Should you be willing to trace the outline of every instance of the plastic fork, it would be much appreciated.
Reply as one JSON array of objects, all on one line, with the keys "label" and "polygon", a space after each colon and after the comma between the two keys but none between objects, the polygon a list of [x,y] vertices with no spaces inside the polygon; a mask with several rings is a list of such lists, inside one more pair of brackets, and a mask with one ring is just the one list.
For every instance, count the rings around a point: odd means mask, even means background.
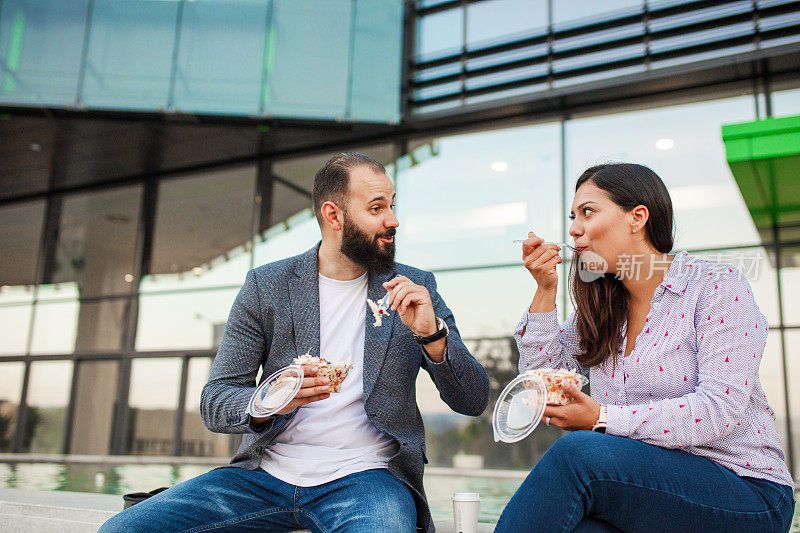
[{"label": "plastic fork", "polygon": [[[566,243],[554,242],[544,242],[541,244],[552,244],[567,248],[574,252],[578,253],[578,249],[575,247]],[[514,243],[521,243],[525,241],[523,240],[519,239],[511,241]]]}]

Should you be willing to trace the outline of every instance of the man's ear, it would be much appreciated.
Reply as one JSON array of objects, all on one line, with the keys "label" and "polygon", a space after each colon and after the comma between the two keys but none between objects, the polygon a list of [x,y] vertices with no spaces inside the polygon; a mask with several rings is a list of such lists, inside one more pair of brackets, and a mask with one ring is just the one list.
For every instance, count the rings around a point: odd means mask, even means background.
[{"label": "man's ear", "polygon": [[325,225],[335,231],[341,231],[343,226],[343,212],[336,204],[331,201],[327,201],[322,204],[320,209],[324,226]]}]

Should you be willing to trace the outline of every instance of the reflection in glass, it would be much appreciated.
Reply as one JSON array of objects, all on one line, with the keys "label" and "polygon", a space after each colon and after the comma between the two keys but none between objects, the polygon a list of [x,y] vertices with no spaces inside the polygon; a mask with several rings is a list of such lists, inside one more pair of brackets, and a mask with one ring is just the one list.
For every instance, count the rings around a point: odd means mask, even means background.
[{"label": "reflection in glass", "polygon": [[32,291],[28,288],[36,284],[36,271],[38,252],[38,244],[41,239],[45,209],[44,200],[0,207],[0,227],[4,229],[0,234],[0,298],[0,304],[32,300]]},{"label": "reflection in glass", "polygon": [[185,178],[164,181],[160,184],[151,262],[149,275],[143,279],[141,286],[143,292],[222,286],[240,283],[250,266],[250,245],[255,177],[255,166],[248,166],[204,173]]},{"label": "reflection in glass", "polygon": [[0,63],[0,101],[7,103],[23,103],[39,105],[73,105],[75,101],[83,43],[88,0],[5,0],[0,11]]},{"label": "reflection in glass", "polygon": [[0,306],[0,322],[3,326],[3,333],[0,337],[0,355],[20,355],[26,353],[32,315],[32,305],[23,303]]},{"label": "reflection in glass", "polygon": [[545,31],[548,23],[548,0],[490,0],[467,5],[467,46],[485,45],[500,41],[499,37],[506,37],[505,41],[516,36],[522,36]]},{"label": "reflection in glass", "polygon": [[485,265],[516,264],[520,259],[520,249],[512,240],[526,237],[529,230],[550,240],[560,241],[563,229],[561,198],[559,126],[555,124],[538,125],[443,138],[434,142],[431,147],[421,147],[411,156],[412,165],[405,169],[400,168],[397,177],[397,192],[400,224],[397,235],[398,261],[420,268],[431,269]]},{"label": "reflection in glass", "polygon": [[[767,340],[759,369],[759,376],[761,384],[770,406],[775,412],[775,426],[781,438],[781,447],[786,451],[788,450],[787,429],[787,411],[781,346],[780,331],[773,330],[768,333]],[[789,377],[791,380],[792,374],[790,365]],[[790,401],[794,400],[790,389]],[[792,411],[796,417],[797,410]],[[791,345],[787,341],[787,348]],[[793,424],[793,431],[797,425]],[[795,436],[795,443],[798,441]]]},{"label": "reflection in glass", "polygon": [[176,19],[179,2],[166,2],[154,0],[94,0],[91,34],[86,55],[86,70],[81,101],[89,106],[124,109],[160,109],[165,107],[168,96],[176,27]]},{"label": "reflection in glass", "polygon": [[0,453],[6,453],[12,451],[13,442],[15,433],[19,404],[21,395],[24,372],[24,362],[10,362],[8,363],[0,363]]},{"label": "reflection in glass", "polygon": [[417,33],[417,41],[415,49],[418,60],[425,60],[460,51],[463,45],[464,14],[462,8],[457,8],[444,11],[423,17],[418,20]]},{"label": "reflection in glass", "polygon": [[[790,385],[789,390],[789,408],[791,427],[793,439],[793,456],[795,469],[793,473],[795,478],[800,477],[800,422],[800,393],[796,385],[800,379],[800,338],[800,330],[792,329],[785,332],[787,363],[787,380]],[[784,386],[782,380],[780,384],[772,382],[764,385],[770,404],[776,412],[777,420],[776,424],[781,435],[783,448],[787,449],[788,445],[784,427],[786,416],[784,409],[782,418],[778,409],[772,399],[779,394],[783,397]],[[776,391],[770,391],[769,387],[774,383]],[[778,370],[782,379],[782,369]],[[765,364],[762,361],[762,372]],[[783,405],[783,400],[777,405]],[[773,335],[778,336],[777,331]]]},{"label": "reflection in glass", "polygon": [[800,301],[797,297],[800,292],[800,265],[793,267],[784,267],[780,269],[781,281],[782,299],[784,324],[795,326],[800,325]]},{"label": "reflection in glass", "polygon": [[135,455],[172,455],[175,429],[175,411],[177,407],[180,381],[181,358],[158,358],[146,359],[138,358],[133,360],[131,367],[131,377],[129,399],[130,440],[127,444],[128,453]]},{"label": "reflection in glass", "polygon": [[773,109],[773,113],[774,117],[780,117],[791,116],[800,114],[800,89],[794,89],[790,90],[773,92],[771,96]]},{"label": "reflection in glass", "polygon": [[353,3],[334,0],[316,0],[313,4],[305,2],[273,2],[272,26],[268,38],[268,51],[265,58],[266,78],[267,85],[264,91],[264,110],[265,114],[298,117],[340,118],[345,116],[347,104],[349,49]]},{"label": "reflection in glass", "polygon": [[69,451],[75,454],[87,454],[104,455],[110,453],[111,432],[113,425],[113,412],[116,400],[118,373],[118,361],[103,361],[97,362],[81,361],[76,364],[77,380],[71,440]]},{"label": "reflection in glass", "polygon": [[395,122],[399,121],[400,103],[403,3],[398,1],[388,2],[384,0],[360,0],[354,3],[355,9],[352,60],[350,79],[350,99],[349,118],[359,121],[368,121]]},{"label": "reflection in glass", "polygon": [[265,46],[265,29],[269,2],[265,0],[214,0],[201,2],[184,2],[181,23],[176,72],[174,103],[175,108],[184,111],[236,113],[252,115],[258,114]]},{"label": "reflection in glass", "polygon": [[137,186],[96,193],[84,193],[67,197],[63,203],[53,264],[47,266],[46,272],[51,273],[44,283],[56,283],[75,282],[81,298],[112,294],[126,294],[130,292],[130,285],[134,268],[134,258],[140,206],[141,187]]},{"label": "reflection in glass", "polygon": [[102,351],[115,351],[121,349],[122,338],[130,299],[125,297],[80,302],[76,299],[40,301],[35,305],[31,350],[31,354],[45,354]]},{"label": "reflection in glass", "polygon": [[648,166],[662,178],[671,195],[677,227],[675,249],[695,249],[761,243],[760,238],[727,164],[721,133],[721,124],[753,120],[753,97],[741,97],[700,103],[567,121],[566,126],[566,177],[569,207],[574,195],[574,184],[583,171],[591,166],[607,162],[632,162]]},{"label": "reflection in glass", "polygon": [[723,251],[697,251],[689,253],[698,255],[708,260],[733,266],[739,271],[752,288],[754,297],[761,313],[765,315],[771,327],[779,324],[778,302],[777,295],[777,277],[773,262],[769,258],[765,248],[740,248]]},{"label": "reflection in glass", "polygon": [[[215,348],[219,345],[232,304],[238,291],[238,287],[234,288],[159,294],[144,294],[140,295],[139,316],[135,348],[139,351],[149,351],[171,349],[198,349]],[[244,283],[244,273],[238,283]]]},{"label": "reflection in glass", "polygon": [[189,364],[185,411],[182,431],[181,456],[212,456],[227,457],[229,453],[229,446],[230,436],[223,434],[210,432],[205,426],[200,416],[200,398],[201,392],[208,379],[212,362],[212,358],[203,358],[197,357],[189,360]]},{"label": "reflection in glass", "polygon": [[23,451],[34,453],[61,453],[64,436],[66,408],[69,400],[69,395],[73,369],[73,363],[66,361],[43,361],[31,363],[27,397],[26,401],[27,409],[25,415],[25,427],[22,446]]},{"label": "reflection in glass", "polygon": [[558,0],[552,2],[552,17],[554,26],[578,26],[599,19],[608,19],[623,15],[642,12],[644,2],[640,0],[606,0],[602,2],[587,2],[583,0]]},{"label": "reflection in glass", "polygon": [[44,354],[71,353],[75,350],[78,328],[77,328],[80,306],[77,299],[71,299],[64,301],[57,301],[53,302],[41,301],[34,306],[33,329],[31,341],[31,354],[38,355]]}]

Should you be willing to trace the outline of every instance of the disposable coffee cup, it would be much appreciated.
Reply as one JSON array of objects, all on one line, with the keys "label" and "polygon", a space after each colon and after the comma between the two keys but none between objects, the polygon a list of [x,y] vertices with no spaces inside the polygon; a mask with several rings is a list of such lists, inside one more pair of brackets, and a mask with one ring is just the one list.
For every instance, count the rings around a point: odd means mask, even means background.
[{"label": "disposable coffee cup", "polygon": [[479,493],[455,493],[452,497],[454,516],[454,524],[456,533],[477,533],[478,518],[479,514],[480,498]]}]

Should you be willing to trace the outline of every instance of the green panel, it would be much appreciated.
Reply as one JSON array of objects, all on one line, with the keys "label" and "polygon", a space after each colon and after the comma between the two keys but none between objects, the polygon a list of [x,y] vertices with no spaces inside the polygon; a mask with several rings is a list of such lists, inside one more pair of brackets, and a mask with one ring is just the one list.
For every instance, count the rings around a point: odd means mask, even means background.
[{"label": "green panel", "polygon": [[800,155],[800,116],[768,119],[752,122],[727,125],[722,125],[722,134],[726,149],[726,155],[728,162],[741,161],[796,155]]},{"label": "green panel", "polygon": [[800,225],[800,116],[795,116],[722,126],[722,134],[726,149],[726,159],[755,224],[765,242],[774,242],[773,228],[777,225],[779,242],[796,239],[790,237]]}]

